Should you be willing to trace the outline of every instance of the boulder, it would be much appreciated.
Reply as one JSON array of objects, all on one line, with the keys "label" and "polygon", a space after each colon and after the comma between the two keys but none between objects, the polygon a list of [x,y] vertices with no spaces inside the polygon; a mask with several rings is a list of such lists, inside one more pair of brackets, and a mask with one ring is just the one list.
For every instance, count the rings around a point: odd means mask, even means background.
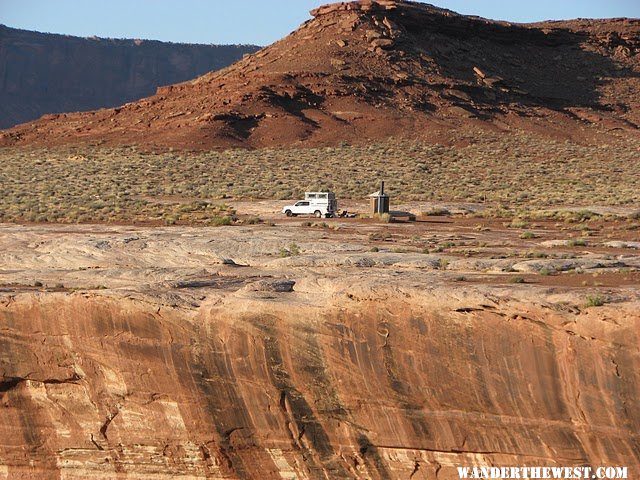
[{"label": "boulder", "polygon": [[394,45],[394,41],[390,39],[381,38],[377,38],[379,39],[376,39],[371,42],[371,46],[375,48],[388,48]]}]

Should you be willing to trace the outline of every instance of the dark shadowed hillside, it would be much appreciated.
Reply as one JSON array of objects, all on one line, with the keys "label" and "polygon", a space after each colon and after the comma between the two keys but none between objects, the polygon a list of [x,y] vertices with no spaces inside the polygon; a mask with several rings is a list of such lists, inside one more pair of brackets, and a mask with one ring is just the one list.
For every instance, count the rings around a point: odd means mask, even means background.
[{"label": "dark shadowed hillside", "polygon": [[177,44],[153,41],[83,38],[19,30],[0,25],[0,128],[5,128],[37,118],[44,114],[74,111],[83,111],[106,107],[112,107],[153,94],[158,86],[181,82],[213,70],[218,70],[240,59],[244,54],[256,51],[257,47],[247,45],[229,46]]}]

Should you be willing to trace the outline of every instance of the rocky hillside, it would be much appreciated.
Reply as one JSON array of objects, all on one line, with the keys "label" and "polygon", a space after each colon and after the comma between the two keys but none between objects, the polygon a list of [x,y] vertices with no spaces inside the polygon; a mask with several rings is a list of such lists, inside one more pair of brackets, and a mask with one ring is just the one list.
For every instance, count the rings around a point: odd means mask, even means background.
[{"label": "rocky hillside", "polygon": [[441,141],[453,129],[469,126],[502,130],[521,129],[560,138],[583,138],[612,131],[638,135],[640,91],[640,19],[586,20],[532,24],[512,24],[461,15],[425,4],[398,0],[365,0],[324,6],[312,12],[313,18],[286,38],[220,72],[210,73],[189,82],[159,89],[155,96],[114,109],[45,119],[5,133],[0,144],[53,144],[81,142],[200,149],[235,146],[254,147],[303,144],[320,145],[397,136],[412,136]]},{"label": "rocky hillside", "polygon": [[5,128],[38,118],[43,114],[74,111],[83,111],[106,107],[112,107],[151,95],[155,92],[157,87],[187,80],[210,71],[225,67],[241,58],[243,54],[256,52],[257,46],[228,46],[173,44],[154,41],[81,38],[19,30],[0,25],[0,128]]}]

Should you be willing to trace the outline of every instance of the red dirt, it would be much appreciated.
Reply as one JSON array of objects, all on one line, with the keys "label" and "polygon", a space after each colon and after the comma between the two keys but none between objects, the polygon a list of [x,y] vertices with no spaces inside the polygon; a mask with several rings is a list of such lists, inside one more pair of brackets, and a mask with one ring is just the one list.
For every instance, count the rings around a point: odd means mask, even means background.
[{"label": "red dirt", "polygon": [[222,71],[204,75],[192,81],[159,89],[155,96],[117,108],[79,114],[55,115],[1,133],[0,146],[27,145],[51,146],[78,143],[105,145],[139,145],[146,148],[207,150],[211,148],[331,145],[342,141],[364,142],[392,137],[408,137],[442,143],[456,143],[456,129],[507,131],[518,128],[541,136],[579,141],[597,141],[614,129],[620,135],[638,135],[640,76],[640,19],[582,20],[521,25],[464,16],[420,3],[386,0],[364,1],[326,6],[312,12],[314,18],[280,41]]},{"label": "red dirt", "polygon": [[515,274],[491,275],[466,275],[464,281],[486,284],[513,284],[515,279],[520,278],[527,284],[550,286],[550,287],[579,288],[591,289],[595,287],[609,288],[636,287],[640,284],[640,272],[608,272],[606,273],[562,273],[551,275]]}]

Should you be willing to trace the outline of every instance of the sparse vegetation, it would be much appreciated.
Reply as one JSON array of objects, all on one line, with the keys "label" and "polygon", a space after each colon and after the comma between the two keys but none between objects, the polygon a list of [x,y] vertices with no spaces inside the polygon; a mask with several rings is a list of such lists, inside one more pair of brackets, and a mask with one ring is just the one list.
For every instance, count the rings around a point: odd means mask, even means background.
[{"label": "sparse vegetation", "polygon": [[582,247],[587,246],[587,241],[584,239],[570,239],[568,243],[569,246],[578,247],[576,246]]},{"label": "sparse vegetation", "polygon": [[[553,219],[568,223],[583,223],[590,220],[595,220],[603,218],[601,214],[588,210],[551,209],[553,210],[548,210],[530,211],[523,214],[528,218],[535,219]],[[609,195],[609,201],[600,200],[599,203],[612,205],[615,204],[615,195]],[[576,201],[571,201],[569,200],[567,204],[572,204]],[[630,202],[622,202],[619,204],[625,204]]]},{"label": "sparse vegetation", "polygon": [[216,216],[211,219],[210,218],[209,224],[215,226],[227,226],[232,224],[233,220],[231,216],[227,215],[223,216]]},{"label": "sparse vegetation", "polygon": [[424,212],[422,212],[422,216],[447,216],[451,215],[451,212],[447,209],[445,208],[435,207],[431,209]]},{"label": "sparse vegetation", "polygon": [[528,227],[529,225],[527,222],[519,218],[514,218],[511,222],[511,223],[507,225],[510,228],[519,229],[523,229]]},{"label": "sparse vegetation", "polygon": [[603,296],[599,295],[589,295],[586,299],[586,306],[587,308],[592,307],[598,307],[602,306],[606,303],[606,299]]},{"label": "sparse vegetation", "polygon": [[284,258],[288,257],[297,256],[301,254],[301,252],[300,248],[297,244],[293,243],[291,244],[290,244],[288,248],[284,247],[280,249],[279,255]]},{"label": "sparse vegetation", "polygon": [[[459,134],[459,140],[469,145],[462,147],[448,147],[417,142],[397,141],[356,146],[344,145],[329,148],[291,149],[233,150],[197,153],[187,152],[143,153],[134,148],[62,147],[55,150],[0,149],[0,221],[74,223],[107,222],[154,222],[170,224],[227,224],[228,220],[211,220],[216,217],[231,217],[236,224],[235,214],[223,204],[225,199],[291,199],[299,196],[306,190],[333,190],[341,198],[365,198],[380,178],[380,171],[393,180],[387,187],[394,202],[428,201],[433,202],[478,202],[488,207],[476,216],[516,218],[525,223],[536,218],[556,219],[560,222],[579,223],[597,220],[603,216],[586,209],[564,210],[560,208],[583,205],[627,205],[640,203],[640,163],[635,160],[640,140],[612,138],[607,145],[580,145],[568,142],[558,142],[522,133],[501,136],[466,131]],[[444,214],[444,209],[435,209],[429,214]],[[419,167],[428,158],[429,170]],[[310,162],[321,167],[309,171]],[[494,162],[497,155],[506,161]]]}]

